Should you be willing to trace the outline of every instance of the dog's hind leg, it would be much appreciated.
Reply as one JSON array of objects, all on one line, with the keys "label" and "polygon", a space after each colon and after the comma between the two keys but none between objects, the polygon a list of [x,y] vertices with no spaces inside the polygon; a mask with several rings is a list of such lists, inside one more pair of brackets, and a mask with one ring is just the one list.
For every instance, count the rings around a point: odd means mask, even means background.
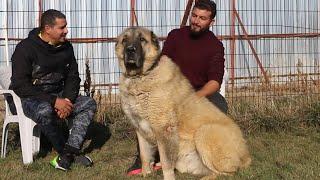
[{"label": "dog's hind leg", "polygon": [[179,172],[184,173],[190,173],[196,175],[211,175],[212,171],[205,166],[202,161],[196,149],[194,142],[190,140],[185,140],[179,139],[179,147],[178,160],[176,163],[176,168]]},{"label": "dog's hind leg", "polygon": [[137,133],[138,142],[139,142],[140,155],[142,166],[142,172],[143,176],[147,176],[146,175],[151,173],[152,171],[151,165],[154,160],[153,153],[154,155],[155,149],[155,145],[151,145],[137,130],[136,134]]},{"label": "dog's hind leg", "polygon": [[238,152],[238,148],[242,148],[241,145],[241,140],[238,136],[242,135],[237,133],[238,130],[231,126],[222,125],[218,124],[212,125],[214,124],[207,124],[199,128],[195,134],[195,140],[196,148],[198,152],[200,157],[205,165],[216,174],[231,175],[238,170],[242,163]]}]

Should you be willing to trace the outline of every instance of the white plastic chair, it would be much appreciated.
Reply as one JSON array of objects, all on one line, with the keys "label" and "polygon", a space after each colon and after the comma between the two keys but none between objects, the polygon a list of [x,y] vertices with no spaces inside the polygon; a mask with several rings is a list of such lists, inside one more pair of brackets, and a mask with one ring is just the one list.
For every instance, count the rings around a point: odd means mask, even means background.
[{"label": "white plastic chair", "polygon": [[9,78],[9,84],[7,78],[11,76],[11,67],[1,67],[0,69],[1,75],[0,79],[3,79],[1,84],[3,89],[0,88],[0,95],[12,96],[15,107],[17,112],[14,115],[9,108],[9,104],[6,98],[4,98],[5,104],[5,114],[3,126],[2,140],[1,157],[5,159],[6,153],[7,142],[8,134],[8,123],[19,123],[20,140],[21,144],[22,154],[24,164],[28,164],[33,162],[33,155],[39,152],[40,146],[40,129],[34,121],[25,116],[21,104],[21,100],[12,90],[8,90],[10,81]]}]

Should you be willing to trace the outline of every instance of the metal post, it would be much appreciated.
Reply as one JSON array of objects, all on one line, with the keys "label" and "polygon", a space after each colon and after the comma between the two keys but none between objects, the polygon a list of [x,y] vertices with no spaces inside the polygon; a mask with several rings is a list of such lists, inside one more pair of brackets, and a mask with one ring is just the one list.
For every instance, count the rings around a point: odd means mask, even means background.
[{"label": "metal post", "polygon": [[38,24],[40,28],[41,21],[42,9],[43,11],[42,6],[42,0],[38,0],[38,5],[39,9],[38,12]]},{"label": "metal post", "polygon": [[185,26],[190,13],[191,8],[192,6],[193,0],[188,0],[188,1],[185,12],[183,18],[183,19],[180,26],[181,27]]},{"label": "metal post", "polygon": [[9,66],[9,54],[8,39],[8,0],[6,0],[5,3],[5,13],[4,13],[5,15],[4,20],[5,18],[4,26],[5,42],[5,47],[6,61],[6,65]]},{"label": "metal post", "polygon": [[247,40],[251,50],[252,50],[253,54],[260,69],[262,73],[267,84],[269,84],[269,82],[270,82],[267,74],[255,50],[251,41],[248,37],[248,34],[246,30],[236,9],[235,10],[234,12],[237,18],[241,28],[244,34],[245,39]]},{"label": "metal post", "polygon": [[130,10],[130,26],[134,26],[135,24],[135,11],[134,13],[135,9],[134,11],[135,4],[135,0],[131,0],[130,7],[131,5]]},{"label": "metal post", "polygon": [[231,80],[232,90],[234,86],[235,71],[234,73],[235,63],[235,32],[235,2],[236,4],[235,0],[232,0],[231,7],[231,43],[230,47],[231,59]]}]

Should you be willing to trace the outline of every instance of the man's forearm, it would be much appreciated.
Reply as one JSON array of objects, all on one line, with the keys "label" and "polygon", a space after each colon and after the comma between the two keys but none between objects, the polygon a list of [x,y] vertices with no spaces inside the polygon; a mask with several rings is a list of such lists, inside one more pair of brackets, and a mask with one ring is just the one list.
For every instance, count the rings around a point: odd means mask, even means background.
[{"label": "man's forearm", "polygon": [[207,82],[201,89],[196,92],[196,95],[200,97],[205,97],[211,95],[216,92],[220,89],[220,85],[217,81],[213,80],[211,80]]}]

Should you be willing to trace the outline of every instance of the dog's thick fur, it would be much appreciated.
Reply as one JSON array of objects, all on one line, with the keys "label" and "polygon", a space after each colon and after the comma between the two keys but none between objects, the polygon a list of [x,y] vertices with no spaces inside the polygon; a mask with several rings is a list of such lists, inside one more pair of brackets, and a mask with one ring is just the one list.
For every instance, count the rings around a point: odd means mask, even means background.
[{"label": "dog's thick fur", "polygon": [[165,56],[160,57],[160,50],[159,43],[156,36],[149,30],[142,28],[129,28],[119,35],[116,46],[116,52],[122,73],[119,86],[123,109],[126,115],[134,127],[136,131],[140,148],[140,155],[142,162],[142,171],[144,175],[150,174],[154,151],[158,148],[163,171],[164,179],[174,179],[174,168],[181,172],[186,172],[196,174],[207,175],[206,178],[214,178],[218,175],[222,174],[229,175],[234,173],[240,168],[249,166],[251,159],[244,139],[240,128],[226,115],[205,98],[199,98],[188,81],[182,74],[177,66],[172,60]]}]

